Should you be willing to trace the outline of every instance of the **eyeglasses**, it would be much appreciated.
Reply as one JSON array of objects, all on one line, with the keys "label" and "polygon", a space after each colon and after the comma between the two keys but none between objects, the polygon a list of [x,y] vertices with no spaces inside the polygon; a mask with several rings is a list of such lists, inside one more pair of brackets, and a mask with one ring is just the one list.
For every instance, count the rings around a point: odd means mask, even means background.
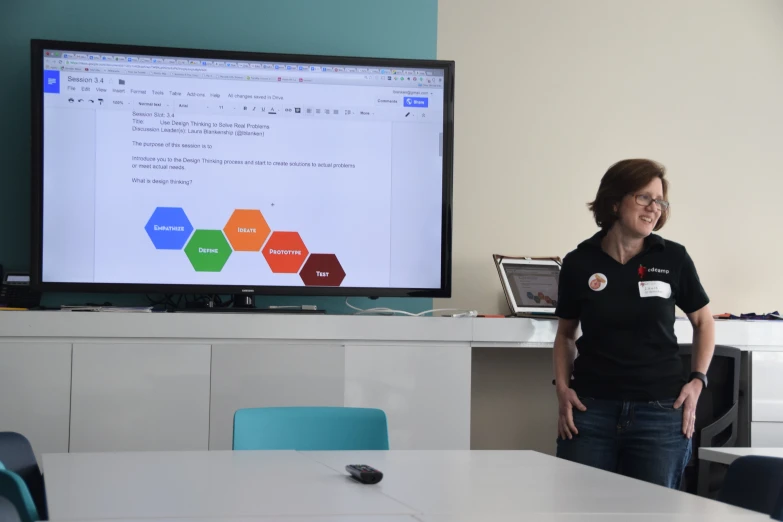
[{"label": "eyeglasses", "polygon": [[667,201],[660,199],[654,199],[650,196],[645,194],[638,194],[634,196],[635,200],[638,205],[646,207],[650,205],[651,203],[655,203],[660,210],[665,211],[669,209],[670,203]]}]

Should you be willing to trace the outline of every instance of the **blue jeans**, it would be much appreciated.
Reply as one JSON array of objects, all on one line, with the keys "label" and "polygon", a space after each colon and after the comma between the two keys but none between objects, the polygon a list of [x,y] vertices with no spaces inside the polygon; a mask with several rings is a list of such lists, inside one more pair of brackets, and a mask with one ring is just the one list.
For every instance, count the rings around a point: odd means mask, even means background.
[{"label": "blue jeans", "polygon": [[588,411],[573,410],[574,423],[579,433],[569,440],[557,439],[557,457],[675,489],[680,489],[683,473],[692,453],[692,442],[682,432],[682,408],[673,409],[674,400],[646,402],[603,400],[579,397]]}]

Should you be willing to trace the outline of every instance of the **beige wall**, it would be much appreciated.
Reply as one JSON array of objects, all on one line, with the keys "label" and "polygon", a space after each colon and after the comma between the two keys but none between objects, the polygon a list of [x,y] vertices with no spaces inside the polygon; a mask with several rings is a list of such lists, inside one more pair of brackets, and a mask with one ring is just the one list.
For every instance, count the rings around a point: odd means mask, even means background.
[{"label": "beige wall", "polygon": [[436,306],[466,307],[488,313],[508,312],[491,259],[493,252],[514,255],[563,255],[596,230],[584,203],[594,196],[601,175],[612,162],[626,157],[651,157],[667,166],[671,183],[672,218],[661,235],[684,244],[692,255],[717,312],[763,312],[783,308],[783,240],[783,69],[783,0],[483,0],[439,0],[438,56],[457,61],[453,299],[436,301]]}]

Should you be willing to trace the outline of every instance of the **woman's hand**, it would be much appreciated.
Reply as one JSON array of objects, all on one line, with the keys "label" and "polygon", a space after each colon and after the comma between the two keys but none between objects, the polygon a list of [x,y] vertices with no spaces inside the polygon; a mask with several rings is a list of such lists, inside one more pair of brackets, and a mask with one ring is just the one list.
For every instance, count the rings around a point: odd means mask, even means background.
[{"label": "woman's hand", "polygon": [[586,408],[579,399],[575,391],[570,388],[558,388],[557,394],[559,405],[558,432],[561,439],[572,439],[578,432],[573,419],[573,408],[575,407],[581,411],[586,411]]},{"label": "woman's hand", "polygon": [[682,429],[683,434],[690,440],[695,430],[695,423],[696,407],[703,385],[700,380],[694,379],[682,388],[679,396],[672,407],[678,409],[684,404],[683,412]]}]

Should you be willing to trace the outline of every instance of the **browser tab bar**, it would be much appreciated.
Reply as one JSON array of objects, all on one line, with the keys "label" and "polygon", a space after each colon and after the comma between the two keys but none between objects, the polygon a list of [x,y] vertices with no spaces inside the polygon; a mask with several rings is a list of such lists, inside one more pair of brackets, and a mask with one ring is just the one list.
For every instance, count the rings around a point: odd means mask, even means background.
[{"label": "browser tab bar", "polygon": [[[347,66],[328,64],[299,64],[244,61],[235,62],[197,58],[120,55],[93,53],[59,52],[52,49],[44,62],[45,67],[74,73],[81,72],[92,74],[147,76],[159,78],[198,78],[216,80],[224,80],[313,84],[318,83],[340,85],[352,84],[361,85],[386,85],[393,81],[406,86],[425,86],[437,89],[443,89],[442,70],[391,68]],[[220,71],[234,68],[241,69],[242,75],[226,75]]]}]

